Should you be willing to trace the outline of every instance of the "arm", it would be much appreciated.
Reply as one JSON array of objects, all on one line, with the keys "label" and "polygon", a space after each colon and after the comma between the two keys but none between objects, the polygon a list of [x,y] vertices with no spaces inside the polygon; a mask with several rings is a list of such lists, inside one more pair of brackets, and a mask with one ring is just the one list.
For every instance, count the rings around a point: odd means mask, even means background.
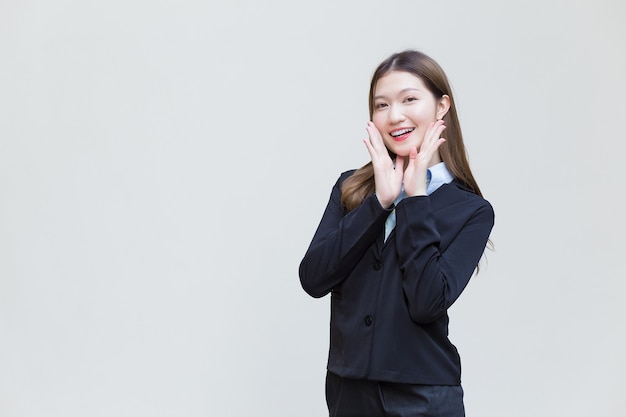
[{"label": "arm", "polygon": [[397,244],[400,266],[403,276],[403,287],[411,317],[417,323],[430,323],[445,313],[461,293],[469,281],[483,253],[494,222],[494,213],[492,207],[485,200],[473,207],[455,206],[445,209],[445,220],[448,225],[457,225],[453,239],[442,252],[440,249],[441,239],[430,203],[429,197],[420,196],[406,199],[397,207],[396,240],[401,243]]},{"label": "arm", "polygon": [[317,298],[325,295],[346,278],[381,232],[386,218],[390,211],[383,208],[374,194],[367,197],[360,206],[346,214],[340,202],[342,176],[334,186],[328,203],[320,223],[309,247],[299,267],[299,272],[301,284],[304,290],[310,295]]}]

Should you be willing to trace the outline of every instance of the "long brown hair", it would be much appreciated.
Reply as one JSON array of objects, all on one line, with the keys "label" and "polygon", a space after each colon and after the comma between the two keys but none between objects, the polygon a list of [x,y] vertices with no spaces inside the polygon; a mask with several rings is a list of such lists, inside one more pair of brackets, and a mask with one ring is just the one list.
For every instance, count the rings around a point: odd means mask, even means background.
[{"label": "long brown hair", "polygon": [[[420,78],[428,89],[437,99],[445,95],[449,96],[450,105],[449,109],[443,118],[446,128],[441,136],[447,140],[439,148],[441,157],[447,168],[456,178],[475,193],[483,196],[472,174],[469,164],[451,88],[446,75],[438,63],[428,56],[421,52],[413,50],[408,50],[391,55],[379,65],[372,76],[369,94],[369,112],[371,120],[374,109],[374,94],[377,83],[381,77],[392,71],[403,71],[414,75]],[[343,182],[341,202],[345,208],[349,211],[359,206],[365,198],[375,190],[373,167],[371,161],[357,170]]]}]

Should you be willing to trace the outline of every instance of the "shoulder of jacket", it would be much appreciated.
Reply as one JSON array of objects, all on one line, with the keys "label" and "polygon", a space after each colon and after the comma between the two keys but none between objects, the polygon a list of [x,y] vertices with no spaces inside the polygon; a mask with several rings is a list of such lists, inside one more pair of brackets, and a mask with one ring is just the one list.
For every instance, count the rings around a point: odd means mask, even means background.
[{"label": "shoulder of jacket", "polygon": [[341,172],[339,176],[337,181],[337,185],[339,185],[348,178],[355,172],[356,172],[356,169],[352,169],[350,170],[349,170]]},{"label": "shoulder of jacket", "polygon": [[493,209],[489,201],[475,193],[473,190],[459,180],[455,179],[452,183],[455,187],[458,192],[464,194],[464,199],[469,200],[475,201],[477,203],[481,206],[487,206],[493,210]]}]

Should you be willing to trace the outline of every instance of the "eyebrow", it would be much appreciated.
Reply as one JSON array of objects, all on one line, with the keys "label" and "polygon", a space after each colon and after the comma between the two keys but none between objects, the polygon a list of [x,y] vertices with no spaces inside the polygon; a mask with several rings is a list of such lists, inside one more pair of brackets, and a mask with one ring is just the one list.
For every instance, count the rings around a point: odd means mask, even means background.
[{"label": "eyebrow", "polygon": [[[414,87],[408,87],[410,88],[406,88],[399,91],[397,95],[401,95],[407,92],[412,91],[422,92],[422,90],[418,88]],[[383,95],[378,95],[373,97],[374,100],[383,98],[387,98]]]}]

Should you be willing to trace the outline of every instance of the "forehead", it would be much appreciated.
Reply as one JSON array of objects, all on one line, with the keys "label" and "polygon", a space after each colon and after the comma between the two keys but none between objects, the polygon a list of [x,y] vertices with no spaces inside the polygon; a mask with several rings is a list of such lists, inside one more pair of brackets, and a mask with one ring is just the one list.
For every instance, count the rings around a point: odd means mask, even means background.
[{"label": "forehead", "polygon": [[411,73],[403,71],[390,71],[380,78],[377,82],[374,91],[374,96],[386,95],[385,96],[396,94],[406,89],[417,90],[423,92],[427,92],[429,91],[421,78]]}]

